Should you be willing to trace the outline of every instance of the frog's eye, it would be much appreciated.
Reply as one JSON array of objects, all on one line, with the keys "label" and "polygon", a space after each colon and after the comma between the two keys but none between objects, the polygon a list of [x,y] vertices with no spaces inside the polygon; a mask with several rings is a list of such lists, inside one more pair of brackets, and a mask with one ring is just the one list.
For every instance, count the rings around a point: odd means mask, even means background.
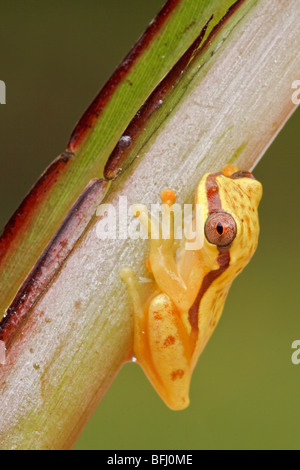
[{"label": "frog's eye", "polygon": [[235,238],[237,233],[237,228],[236,223],[234,219],[230,214],[222,212],[218,212],[210,215],[207,220],[205,224],[205,235],[208,241],[213,244],[222,247],[227,246],[231,244]]}]

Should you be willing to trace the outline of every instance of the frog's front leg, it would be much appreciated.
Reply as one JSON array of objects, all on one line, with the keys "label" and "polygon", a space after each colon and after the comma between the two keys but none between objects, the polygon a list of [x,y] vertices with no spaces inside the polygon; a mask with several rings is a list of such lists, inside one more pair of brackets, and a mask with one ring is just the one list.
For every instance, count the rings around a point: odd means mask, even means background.
[{"label": "frog's front leg", "polygon": [[130,268],[123,268],[120,275],[127,285],[134,306],[134,351],[137,361],[141,366],[156,390],[168,406],[175,410],[185,409],[189,404],[189,389],[191,374],[191,348],[189,338],[177,309],[168,296],[163,293],[156,296],[144,308],[141,302],[133,273]]},{"label": "frog's front leg", "polygon": [[[180,262],[176,256],[176,248],[174,244],[174,219],[173,204],[175,200],[175,193],[171,190],[164,190],[161,195],[163,206],[163,220],[165,220],[165,228],[168,224],[170,229],[169,238],[164,238],[162,225],[151,216],[151,218],[145,205],[135,205],[133,208],[134,213],[148,229],[150,237],[150,246],[149,263],[156,283],[162,292],[166,293],[181,313],[187,312],[192,304],[197,294],[201,280],[202,274],[202,265],[199,251],[187,251],[183,248],[179,249],[181,253]],[[154,232],[157,237],[152,237]]]}]

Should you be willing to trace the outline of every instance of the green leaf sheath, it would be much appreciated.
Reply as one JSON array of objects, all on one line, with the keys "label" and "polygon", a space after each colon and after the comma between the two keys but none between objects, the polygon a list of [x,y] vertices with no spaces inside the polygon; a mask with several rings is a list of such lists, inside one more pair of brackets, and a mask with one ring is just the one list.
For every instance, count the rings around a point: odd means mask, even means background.
[{"label": "green leaf sheath", "polygon": [[0,318],[2,318],[20,286],[55,233],[74,203],[91,179],[102,176],[107,159],[131,120],[158,83],[179,59],[199,34],[208,19],[214,14],[210,28],[220,20],[232,2],[227,0],[169,0],[145,33],[116,71],[78,124],[67,147],[67,151],[53,163],[32,190],[6,226],[0,240],[0,291],[1,305]]}]

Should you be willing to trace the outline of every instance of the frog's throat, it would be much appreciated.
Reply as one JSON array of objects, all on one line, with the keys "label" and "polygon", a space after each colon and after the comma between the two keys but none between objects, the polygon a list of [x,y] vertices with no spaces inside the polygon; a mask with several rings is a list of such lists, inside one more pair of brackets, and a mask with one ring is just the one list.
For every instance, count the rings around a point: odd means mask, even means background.
[{"label": "frog's throat", "polygon": [[[199,316],[199,309],[203,297],[213,282],[223,274],[228,268],[230,264],[230,246],[225,248],[218,248],[219,254],[216,261],[218,262],[219,268],[215,270],[211,270],[204,278],[194,303],[190,308],[188,316],[191,327],[191,335],[194,345],[196,345],[199,333],[199,328],[198,324]],[[216,178],[223,174],[219,172],[208,175],[206,182],[206,195],[208,203],[208,209],[209,215],[216,212],[220,212],[223,210],[219,190]]]}]

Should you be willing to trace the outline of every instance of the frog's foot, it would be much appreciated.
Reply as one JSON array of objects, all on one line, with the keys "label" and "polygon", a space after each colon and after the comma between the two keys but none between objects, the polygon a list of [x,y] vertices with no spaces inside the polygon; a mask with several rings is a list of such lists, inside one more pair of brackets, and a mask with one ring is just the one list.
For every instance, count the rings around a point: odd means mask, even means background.
[{"label": "frog's foot", "polygon": [[174,244],[174,214],[172,207],[176,199],[176,195],[174,191],[170,189],[165,189],[161,194],[162,203],[161,210],[162,219],[161,221],[150,214],[147,208],[144,204],[135,204],[132,208],[134,216],[139,218],[139,219],[146,229],[151,240],[152,247],[159,246],[168,249]]},{"label": "frog's foot", "polygon": [[168,205],[170,207],[173,205],[176,199],[176,195],[174,191],[170,189],[166,189],[162,191],[161,195],[161,199],[163,203]]}]

